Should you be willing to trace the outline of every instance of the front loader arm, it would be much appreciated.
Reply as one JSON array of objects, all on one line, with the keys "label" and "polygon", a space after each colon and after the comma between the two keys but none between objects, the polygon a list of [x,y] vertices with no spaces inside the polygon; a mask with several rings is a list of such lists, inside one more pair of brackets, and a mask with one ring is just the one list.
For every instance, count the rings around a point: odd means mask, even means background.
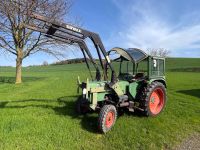
[{"label": "front loader arm", "polygon": [[44,28],[35,27],[34,25],[26,25],[24,26],[32,30],[40,32],[44,34],[48,37],[53,38],[60,41],[66,42],[70,44],[74,44],[74,43],[78,44],[80,48],[85,50],[88,56],[91,60],[97,70],[99,70],[92,57],[91,54],[84,41],[86,38],[90,38],[94,45],[96,49],[97,53],[99,57],[100,63],[104,73],[104,76],[106,76],[105,73],[105,67],[103,63],[103,59],[101,58],[101,54],[103,54],[103,56],[106,62],[109,66],[112,72],[112,75],[111,82],[115,83],[117,80],[116,81],[116,76],[113,68],[110,62],[109,56],[108,56],[103,44],[99,35],[93,32],[74,26],[70,24],[59,22],[55,20],[49,18],[35,13],[29,13],[31,14],[26,14],[28,15],[32,18],[34,19],[45,23]]}]

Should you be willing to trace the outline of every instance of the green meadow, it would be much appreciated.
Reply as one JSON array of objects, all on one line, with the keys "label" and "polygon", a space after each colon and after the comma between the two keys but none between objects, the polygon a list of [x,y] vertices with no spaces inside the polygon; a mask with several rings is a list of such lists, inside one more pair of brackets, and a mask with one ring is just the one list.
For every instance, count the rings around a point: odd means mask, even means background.
[{"label": "green meadow", "polygon": [[200,132],[200,59],[178,58],[169,58],[166,62],[167,94],[168,98],[165,110],[157,118],[147,118],[133,113],[125,114],[119,117],[113,129],[106,134],[100,134],[97,129],[97,114],[90,114],[83,116],[77,116],[74,109],[75,102],[78,96],[76,86],[77,75],[79,75],[82,81],[87,79],[88,72],[85,64],[76,64],[52,66],[43,66],[27,67],[23,68],[23,83],[19,85],[14,85],[15,68],[9,67],[0,67],[0,149],[43,149],[73,149],[71,150],[80,149],[92,150],[101,149],[108,150],[121,149],[148,149],[152,150],[161,149],[172,149],[178,145],[186,138],[192,135]]}]

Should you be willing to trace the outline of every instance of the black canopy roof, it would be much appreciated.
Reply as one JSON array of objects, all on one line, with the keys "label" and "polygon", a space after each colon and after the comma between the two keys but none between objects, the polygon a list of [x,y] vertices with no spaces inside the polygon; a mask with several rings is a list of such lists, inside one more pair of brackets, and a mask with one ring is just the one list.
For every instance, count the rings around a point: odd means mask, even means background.
[{"label": "black canopy roof", "polygon": [[132,61],[133,63],[137,63],[147,58],[148,56],[145,52],[137,48],[130,48],[128,49],[118,48],[117,47],[112,49],[107,53],[109,54],[113,51],[117,52],[120,56],[119,58],[115,59],[116,60],[121,59],[129,61]]}]

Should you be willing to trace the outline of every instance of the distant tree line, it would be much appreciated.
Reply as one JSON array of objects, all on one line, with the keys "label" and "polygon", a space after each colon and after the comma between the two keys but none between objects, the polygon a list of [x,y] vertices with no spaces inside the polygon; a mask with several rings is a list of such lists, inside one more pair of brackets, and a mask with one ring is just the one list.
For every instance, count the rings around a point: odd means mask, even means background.
[{"label": "distant tree line", "polygon": [[[77,59],[72,59],[59,61],[52,64],[50,65],[58,65],[71,64],[84,63],[85,61],[85,59],[83,58],[75,58]],[[90,61],[88,58],[88,63]]]},{"label": "distant tree line", "polygon": [[[158,56],[163,57],[165,58],[169,56],[170,52],[170,51],[164,48],[148,48],[147,51],[148,54],[152,56]],[[50,65],[56,65],[71,64],[84,63],[85,61],[85,59],[83,58],[75,58],[77,59],[72,59],[60,61],[56,62]],[[44,63],[43,61],[43,65],[46,66],[49,64],[45,62]],[[96,58],[95,61],[98,61]],[[90,61],[88,58],[88,62]]]}]

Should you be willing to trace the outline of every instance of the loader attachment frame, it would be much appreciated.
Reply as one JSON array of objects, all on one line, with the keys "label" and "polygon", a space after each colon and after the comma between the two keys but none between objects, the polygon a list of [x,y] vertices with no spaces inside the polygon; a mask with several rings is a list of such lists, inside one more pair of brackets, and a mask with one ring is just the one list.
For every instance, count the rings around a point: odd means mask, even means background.
[{"label": "loader attachment frame", "polygon": [[62,42],[69,44],[78,44],[82,52],[84,57],[91,76],[92,76],[88,62],[87,57],[87,56],[94,66],[96,70],[96,80],[101,80],[100,70],[93,57],[85,41],[86,38],[89,38],[92,42],[93,43],[99,58],[101,68],[102,68],[104,75],[104,80],[108,80],[106,73],[106,69],[103,61],[102,54],[104,58],[104,59],[108,65],[111,70],[112,74],[111,75],[111,82],[115,84],[117,80],[115,72],[111,64],[110,59],[101,40],[100,36],[96,33],[77,27],[67,23],[63,23],[35,13],[31,13],[29,14],[28,14],[32,19],[43,22],[45,26],[41,27],[37,26],[33,24],[25,24],[24,26],[29,29],[39,32],[48,37],[56,40]]}]

